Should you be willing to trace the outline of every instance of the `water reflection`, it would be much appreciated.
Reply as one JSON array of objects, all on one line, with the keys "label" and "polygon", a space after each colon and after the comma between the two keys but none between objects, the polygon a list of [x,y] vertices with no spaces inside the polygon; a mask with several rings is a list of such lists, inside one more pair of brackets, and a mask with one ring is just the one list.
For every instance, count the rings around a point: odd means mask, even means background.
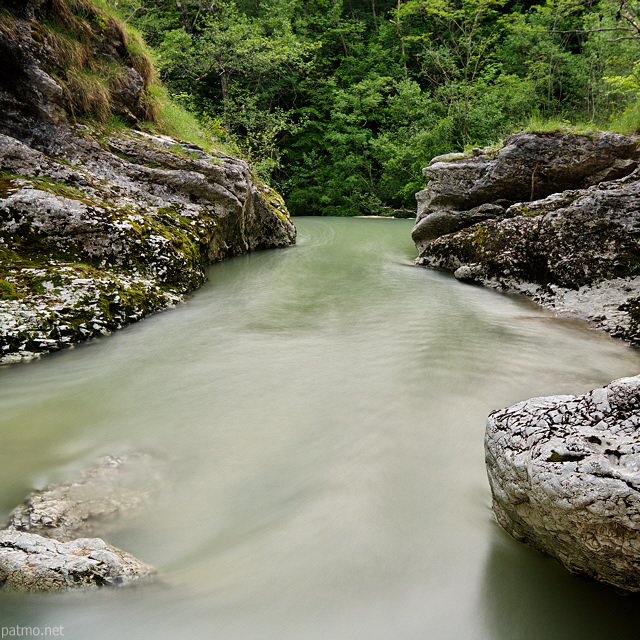
[{"label": "water reflection", "polygon": [[513,540],[495,524],[486,563],[480,610],[483,614],[485,625],[484,637],[500,640],[566,640],[605,639],[613,636],[633,638],[638,636],[637,610],[640,605],[640,595],[624,595],[618,591],[584,577],[570,575],[557,561]]}]

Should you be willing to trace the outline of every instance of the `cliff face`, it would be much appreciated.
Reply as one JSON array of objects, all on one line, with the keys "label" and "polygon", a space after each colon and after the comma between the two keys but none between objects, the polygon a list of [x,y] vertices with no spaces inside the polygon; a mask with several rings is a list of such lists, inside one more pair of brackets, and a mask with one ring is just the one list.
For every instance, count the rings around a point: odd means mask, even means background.
[{"label": "cliff face", "polygon": [[509,137],[501,149],[479,150],[471,157],[435,158],[424,173],[432,180],[427,189],[418,194],[418,218],[412,234],[419,252],[417,264],[450,270],[460,279],[521,292],[558,311],[587,317],[611,333],[640,344],[640,182],[638,141],[618,134],[602,133],[589,136],[562,133],[546,134],[519,133]]},{"label": "cliff face", "polygon": [[[253,176],[250,166],[242,160],[164,136],[124,127],[115,131],[79,123],[76,117],[82,108],[95,120],[100,105],[132,123],[149,114],[148,80],[143,64],[126,45],[126,34],[108,21],[89,0],[36,0],[3,9],[3,25],[0,29],[0,54],[7,63],[0,72],[0,363],[17,361],[113,330],[176,302],[204,281],[204,268],[210,263],[253,250],[293,245],[296,232],[281,197]],[[86,102],[70,92],[80,89],[73,82],[72,72],[61,70],[60,43],[52,44],[45,18],[64,9],[73,28],[81,30],[83,52],[93,52],[78,73],[93,73],[105,91],[101,102]],[[98,65],[91,69],[94,58],[114,75],[105,81]]]}]

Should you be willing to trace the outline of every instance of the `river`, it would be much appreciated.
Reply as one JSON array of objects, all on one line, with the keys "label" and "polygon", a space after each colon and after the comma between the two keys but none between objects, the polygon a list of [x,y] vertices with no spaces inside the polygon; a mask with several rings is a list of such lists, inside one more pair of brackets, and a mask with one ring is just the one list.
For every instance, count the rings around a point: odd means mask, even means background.
[{"label": "river", "polygon": [[210,267],[208,283],[184,305],[149,318],[108,337],[30,363],[0,368],[0,515],[6,515],[35,486],[67,479],[101,455],[143,450],[160,460],[159,492],[144,514],[107,539],[160,569],[159,585],[135,589],[44,596],[1,594],[0,626],[62,627],[65,640],[147,639],[286,640],[581,640],[637,634],[637,599],[570,575],[551,560],[511,540],[493,521],[483,458],[484,421],[490,411],[533,396],[558,393],[578,393],[640,371],[640,353],[577,321],[555,319],[524,299],[457,282],[450,275],[412,266],[411,221],[301,218],[298,246],[240,257]]}]

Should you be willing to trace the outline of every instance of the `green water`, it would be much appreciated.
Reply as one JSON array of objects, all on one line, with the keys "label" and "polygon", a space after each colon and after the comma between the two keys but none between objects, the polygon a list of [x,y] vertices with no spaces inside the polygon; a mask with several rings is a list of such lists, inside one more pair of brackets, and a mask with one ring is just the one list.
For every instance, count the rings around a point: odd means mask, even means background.
[{"label": "green water", "polygon": [[0,626],[63,627],[66,640],[209,638],[224,640],[484,640],[609,638],[613,632],[636,638],[638,602],[583,579],[568,576],[556,563],[508,539],[493,521],[483,459],[484,420],[489,411],[535,395],[579,392],[640,371],[640,353],[577,322],[556,320],[524,300],[456,282],[451,276],[411,266],[410,220],[298,219],[298,246],[246,256],[211,267],[208,282],[187,304],[149,318],[112,336],[29,364],[0,368],[0,510],[5,516],[33,487],[67,479],[101,455],[144,450],[159,459],[163,479],[146,512],[106,539],[159,568],[163,584],[142,589],[47,596],[0,595]]}]

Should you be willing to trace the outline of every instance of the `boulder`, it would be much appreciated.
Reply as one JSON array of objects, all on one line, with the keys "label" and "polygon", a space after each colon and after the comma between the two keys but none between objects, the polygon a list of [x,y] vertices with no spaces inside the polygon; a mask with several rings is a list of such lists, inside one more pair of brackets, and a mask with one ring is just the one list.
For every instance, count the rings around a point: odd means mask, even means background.
[{"label": "boulder", "polygon": [[640,424],[640,376],[618,380],[580,396],[554,396],[532,399],[492,413],[488,418],[485,439],[486,463],[493,499],[493,510],[501,526],[515,538],[557,559],[571,572],[586,575],[628,591],[640,591]]},{"label": "boulder", "polygon": [[126,455],[104,457],[70,482],[46,487],[29,495],[23,504],[14,509],[0,534],[0,588],[15,591],[51,591],[108,586],[125,586],[151,579],[156,570],[125,552],[110,545],[96,535],[102,535],[128,521],[122,516],[130,516],[139,512],[157,489],[159,478],[158,460],[145,453],[131,453]]},{"label": "boulder", "polygon": [[133,585],[152,578],[154,570],[127,553],[107,544],[99,538],[82,538],[67,542],[62,542],[31,533],[12,531],[0,531],[0,584],[2,589],[20,592],[48,592],[75,589],[88,589],[108,586],[117,587]]},{"label": "boulder", "polygon": [[568,190],[540,200],[509,206],[504,217],[491,220],[442,236],[430,243],[427,255],[417,259],[418,263],[454,271],[462,265],[481,264],[486,278],[498,280],[506,285],[519,281],[577,289],[603,280],[633,275],[640,260],[640,170],[627,177],[579,190]]}]

